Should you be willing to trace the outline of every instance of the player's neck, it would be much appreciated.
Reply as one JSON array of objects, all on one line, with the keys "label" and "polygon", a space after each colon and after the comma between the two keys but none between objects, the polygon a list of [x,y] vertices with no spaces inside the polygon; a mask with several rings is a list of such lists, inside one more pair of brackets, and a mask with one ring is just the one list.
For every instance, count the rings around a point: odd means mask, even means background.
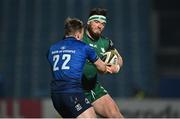
[{"label": "player's neck", "polygon": [[65,38],[70,38],[70,37],[75,39],[78,40],[82,40],[80,39],[79,38],[77,35],[66,35]]}]

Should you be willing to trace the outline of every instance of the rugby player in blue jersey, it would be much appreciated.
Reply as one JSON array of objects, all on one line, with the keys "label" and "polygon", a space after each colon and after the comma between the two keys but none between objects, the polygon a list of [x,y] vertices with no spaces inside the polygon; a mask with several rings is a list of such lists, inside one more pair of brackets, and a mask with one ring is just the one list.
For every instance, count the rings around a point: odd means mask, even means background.
[{"label": "rugby player in blue jersey", "polygon": [[65,32],[65,37],[61,40],[51,46],[48,53],[48,60],[51,66],[52,71],[54,79],[51,82],[51,96],[53,104],[58,113],[64,118],[95,118],[96,116],[95,112],[89,101],[85,96],[83,91],[81,82],[83,69],[84,65],[86,61],[87,60],[91,62],[96,66],[99,71],[104,72],[108,72],[112,73],[110,67],[106,66],[104,62],[98,57],[93,48],[86,44],[81,41],[84,32],[83,23],[79,19],[73,18],[68,18],[65,20],[65,24],[64,28]]}]

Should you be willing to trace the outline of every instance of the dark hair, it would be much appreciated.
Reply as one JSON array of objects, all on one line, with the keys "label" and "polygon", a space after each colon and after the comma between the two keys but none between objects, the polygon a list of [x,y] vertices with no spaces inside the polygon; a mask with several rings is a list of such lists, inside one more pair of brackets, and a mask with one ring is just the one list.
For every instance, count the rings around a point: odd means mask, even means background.
[{"label": "dark hair", "polygon": [[65,35],[74,35],[77,31],[80,32],[82,32],[80,31],[84,28],[83,23],[82,21],[76,18],[72,18],[68,17],[65,21],[64,25],[65,23],[64,27],[65,33]]},{"label": "dark hair", "polygon": [[102,15],[106,17],[107,11],[106,9],[100,8],[93,8],[90,12],[89,17],[93,15]]}]

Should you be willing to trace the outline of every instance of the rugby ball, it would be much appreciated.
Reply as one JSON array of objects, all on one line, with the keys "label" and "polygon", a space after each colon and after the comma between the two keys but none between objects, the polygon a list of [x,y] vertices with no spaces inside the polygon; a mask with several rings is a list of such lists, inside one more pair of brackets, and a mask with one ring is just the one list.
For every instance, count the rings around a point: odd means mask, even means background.
[{"label": "rugby ball", "polygon": [[111,50],[110,50],[104,53],[103,54],[102,59],[101,57],[102,61],[103,61],[108,65],[114,65],[118,64],[118,57],[117,50],[115,49]]}]

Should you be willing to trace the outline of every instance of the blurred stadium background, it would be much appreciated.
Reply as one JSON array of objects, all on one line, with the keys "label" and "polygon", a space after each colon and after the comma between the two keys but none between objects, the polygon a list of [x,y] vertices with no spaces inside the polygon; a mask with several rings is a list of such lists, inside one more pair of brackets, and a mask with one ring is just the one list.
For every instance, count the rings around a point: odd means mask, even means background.
[{"label": "blurred stadium background", "polygon": [[180,117],[180,31],[180,9],[178,0],[91,0],[7,0],[1,0],[0,3],[0,117],[59,117],[53,108],[50,98],[49,83],[52,77],[46,57],[47,50],[51,44],[62,38],[64,19],[69,16],[79,18],[85,22],[87,22],[89,10],[95,7],[102,7],[108,9],[108,22],[104,34],[112,40],[122,56],[124,60],[124,65],[120,73],[113,75],[109,75],[103,76],[101,81],[103,84],[118,103],[125,117]]}]

